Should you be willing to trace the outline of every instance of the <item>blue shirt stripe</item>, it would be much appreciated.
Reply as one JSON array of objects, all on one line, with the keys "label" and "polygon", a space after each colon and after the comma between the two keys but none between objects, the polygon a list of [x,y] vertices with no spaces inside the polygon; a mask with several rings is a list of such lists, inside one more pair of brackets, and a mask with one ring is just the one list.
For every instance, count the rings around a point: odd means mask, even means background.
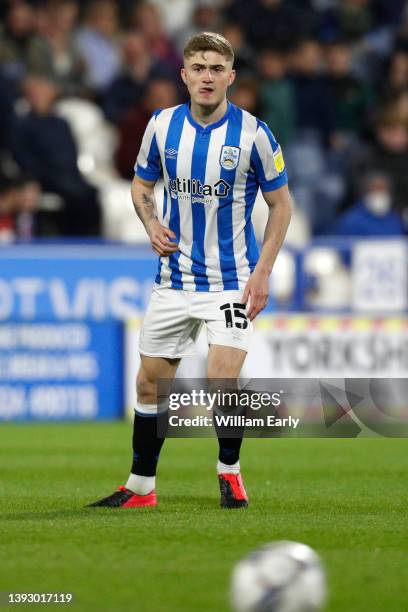
[{"label": "blue shirt stripe", "polygon": [[[191,270],[194,275],[194,280],[197,291],[209,291],[209,284],[206,270],[204,244],[206,220],[205,209],[203,204],[194,202],[194,197],[192,194],[191,198],[193,241],[191,254],[192,264]],[[205,183],[206,168],[211,131],[203,129],[201,130],[196,130],[192,159],[191,172],[191,178],[198,180],[201,184]]]},{"label": "blue shirt stripe", "polygon": [[252,222],[251,217],[258,189],[258,185],[255,179],[254,173],[249,172],[245,189],[245,239],[247,250],[246,255],[251,272],[253,271],[259,258],[259,254]]},{"label": "blue shirt stripe", "polygon": [[251,164],[255,171],[255,175],[260,186],[266,182],[265,172],[255,143],[254,143],[252,148],[251,157]]}]

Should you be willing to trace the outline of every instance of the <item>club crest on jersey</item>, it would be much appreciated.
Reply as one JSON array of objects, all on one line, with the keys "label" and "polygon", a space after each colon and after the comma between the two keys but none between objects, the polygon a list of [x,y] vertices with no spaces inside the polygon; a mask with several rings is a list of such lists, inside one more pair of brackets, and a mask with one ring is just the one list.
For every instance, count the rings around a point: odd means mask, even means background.
[{"label": "club crest on jersey", "polygon": [[240,155],[240,148],[232,146],[225,145],[221,147],[220,162],[221,167],[227,170],[232,170],[236,168],[238,164]]}]

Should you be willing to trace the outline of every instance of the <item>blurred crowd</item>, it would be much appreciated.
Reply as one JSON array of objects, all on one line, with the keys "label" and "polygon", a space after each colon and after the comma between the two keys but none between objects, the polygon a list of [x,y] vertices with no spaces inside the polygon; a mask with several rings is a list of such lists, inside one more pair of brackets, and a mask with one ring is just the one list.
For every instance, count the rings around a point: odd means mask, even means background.
[{"label": "blurred crowd", "polygon": [[[230,100],[266,121],[283,147],[302,236],[333,235],[354,236],[407,234],[408,222],[408,1],[394,0],[2,0],[0,10],[0,242],[44,236],[101,236],[120,239],[133,239],[127,222],[129,182],[146,124],[153,110],[185,102],[187,93],[179,77],[183,47],[189,37],[202,30],[222,32],[234,46],[238,76],[230,94]],[[121,214],[126,221],[117,223]]]}]

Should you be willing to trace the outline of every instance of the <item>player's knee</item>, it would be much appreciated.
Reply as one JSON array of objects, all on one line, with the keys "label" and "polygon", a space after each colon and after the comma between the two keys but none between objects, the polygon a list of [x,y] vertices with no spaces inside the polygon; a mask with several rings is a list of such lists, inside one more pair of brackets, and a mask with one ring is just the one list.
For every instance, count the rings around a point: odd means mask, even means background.
[{"label": "player's knee", "polygon": [[218,361],[208,365],[207,374],[209,380],[212,381],[215,379],[214,384],[220,384],[220,382],[216,383],[218,379],[223,379],[236,378],[239,374],[239,369],[233,365],[223,362],[218,362]]},{"label": "player's knee", "polygon": [[139,403],[146,404],[152,404],[156,403],[157,399],[157,394],[156,381],[150,378],[141,367],[137,376],[136,384],[137,398]]},{"label": "player's knee", "polygon": [[222,347],[212,345],[210,349],[207,370],[207,375],[209,379],[230,379],[239,377],[246,355],[246,351],[231,347]]}]

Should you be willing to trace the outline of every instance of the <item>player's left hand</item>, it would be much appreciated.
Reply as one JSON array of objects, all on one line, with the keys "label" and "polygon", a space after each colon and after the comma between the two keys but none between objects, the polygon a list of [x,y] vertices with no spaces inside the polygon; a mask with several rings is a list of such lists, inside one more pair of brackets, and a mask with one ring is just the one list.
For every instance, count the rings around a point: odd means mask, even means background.
[{"label": "player's left hand", "polygon": [[269,295],[269,271],[256,267],[246,284],[242,299],[242,304],[248,304],[247,311],[247,318],[251,321],[264,309],[267,304]]}]

